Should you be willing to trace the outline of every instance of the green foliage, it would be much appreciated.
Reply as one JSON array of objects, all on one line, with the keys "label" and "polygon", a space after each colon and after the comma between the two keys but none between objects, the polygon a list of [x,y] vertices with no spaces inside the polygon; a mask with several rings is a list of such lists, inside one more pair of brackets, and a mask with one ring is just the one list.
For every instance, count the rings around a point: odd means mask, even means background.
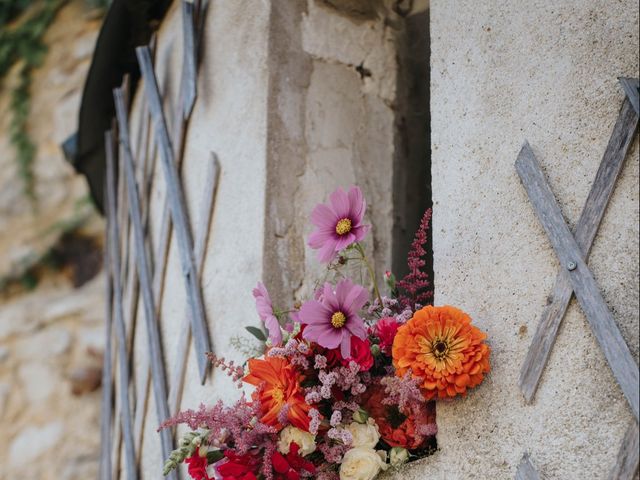
[{"label": "green foliage", "polygon": [[267,337],[265,333],[260,329],[256,327],[252,326],[247,326],[249,327],[245,327],[246,330],[261,342],[265,342],[267,341]]},{"label": "green foliage", "polygon": [[0,80],[5,77],[10,68],[17,63],[21,63],[17,84],[12,88],[10,105],[12,117],[9,130],[10,140],[15,149],[19,175],[23,183],[23,191],[30,200],[35,201],[35,188],[32,168],[36,149],[27,132],[27,125],[30,108],[30,89],[33,70],[41,65],[47,49],[43,42],[43,36],[58,10],[67,0],[41,0],[34,2],[27,0],[5,0],[0,5]]}]

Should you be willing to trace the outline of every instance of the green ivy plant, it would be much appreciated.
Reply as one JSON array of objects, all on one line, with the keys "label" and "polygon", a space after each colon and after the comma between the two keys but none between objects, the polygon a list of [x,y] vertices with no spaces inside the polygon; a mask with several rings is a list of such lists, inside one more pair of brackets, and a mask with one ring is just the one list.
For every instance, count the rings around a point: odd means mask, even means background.
[{"label": "green ivy plant", "polygon": [[10,141],[15,149],[18,172],[23,184],[23,190],[28,199],[35,204],[35,182],[32,168],[36,149],[34,144],[27,132],[27,124],[30,108],[30,89],[33,70],[42,64],[46,51],[43,36],[58,10],[67,0],[41,0],[34,2],[27,0],[7,0],[0,3],[0,80],[4,78],[13,64],[20,63],[17,83],[11,91],[10,107],[11,117],[9,128]]}]

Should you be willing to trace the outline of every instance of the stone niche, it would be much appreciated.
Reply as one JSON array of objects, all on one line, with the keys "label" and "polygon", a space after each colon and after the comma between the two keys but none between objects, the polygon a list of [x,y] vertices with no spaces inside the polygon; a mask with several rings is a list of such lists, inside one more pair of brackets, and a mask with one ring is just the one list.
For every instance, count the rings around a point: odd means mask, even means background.
[{"label": "stone niche", "polygon": [[[221,172],[203,270],[202,289],[215,353],[241,363],[248,355],[239,348],[236,337],[247,337],[243,327],[258,324],[251,291],[262,279],[281,305],[308,296],[323,271],[304,242],[311,229],[308,218],[312,208],[338,186],[360,185],[368,199],[368,220],[375,223],[375,231],[368,244],[381,274],[392,263],[394,235],[406,242],[419,220],[427,190],[427,125],[425,121],[420,140],[409,145],[399,134],[411,98],[403,84],[406,58],[397,53],[408,44],[404,30],[388,24],[381,15],[354,16],[322,1],[292,2],[210,2],[205,20],[202,55],[197,84],[198,95],[187,131],[182,175],[188,210],[192,220],[201,209],[207,165],[213,151],[218,158]],[[158,30],[155,65],[171,132],[182,65],[182,22],[179,2],[173,3]],[[185,327],[185,292],[176,242],[170,243],[163,297],[159,300],[163,346],[168,379],[174,378],[179,333]],[[141,478],[160,478],[163,462],[152,395],[134,398],[134,408],[146,405],[144,417],[136,420],[136,438],[140,438]],[[222,372],[214,372],[203,387],[198,380],[196,357],[191,348],[180,410],[224,398],[229,401],[240,394]],[[133,392],[144,392],[139,383],[148,364],[146,334],[140,322],[144,315],[139,301],[133,344]],[[149,222],[150,246],[158,245],[165,191],[161,168],[156,168],[152,183]],[[411,155],[417,159],[414,175],[403,175],[403,181],[423,182],[416,196],[423,203],[393,195],[398,165]],[[143,90],[139,87],[134,95],[130,121],[131,139],[140,139],[146,120]],[[417,211],[410,215],[398,215],[394,206],[401,201]],[[422,13],[421,42],[426,42],[427,15]],[[154,152],[150,147],[136,143],[134,152]],[[425,100],[418,110],[425,119],[428,107]],[[423,61],[410,63],[426,68],[426,48]],[[424,101],[425,89],[417,89]]]}]

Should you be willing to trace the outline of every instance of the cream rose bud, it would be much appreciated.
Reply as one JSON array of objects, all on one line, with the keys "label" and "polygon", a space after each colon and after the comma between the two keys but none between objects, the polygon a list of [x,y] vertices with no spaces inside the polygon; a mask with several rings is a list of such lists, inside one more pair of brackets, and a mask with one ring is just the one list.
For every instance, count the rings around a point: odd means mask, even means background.
[{"label": "cream rose bud", "polygon": [[339,470],[340,480],[373,480],[382,468],[386,470],[387,466],[378,453],[373,448],[365,447],[357,447],[348,450],[344,456]]},{"label": "cream rose bud", "polygon": [[287,426],[280,432],[280,436],[277,447],[279,452],[285,455],[289,453],[290,443],[293,442],[299,446],[299,453],[301,456],[305,456],[315,451],[316,447],[315,438],[312,434],[292,426]]},{"label": "cream rose bud", "polygon": [[380,438],[378,427],[373,418],[369,417],[366,423],[361,423],[353,422],[346,428],[351,434],[353,439],[351,446],[354,447],[363,447],[374,448]]},{"label": "cream rose bud", "polygon": [[405,463],[409,460],[409,453],[407,449],[400,447],[393,447],[390,451],[389,458],[391,466],[395,467],[399,467]]}]

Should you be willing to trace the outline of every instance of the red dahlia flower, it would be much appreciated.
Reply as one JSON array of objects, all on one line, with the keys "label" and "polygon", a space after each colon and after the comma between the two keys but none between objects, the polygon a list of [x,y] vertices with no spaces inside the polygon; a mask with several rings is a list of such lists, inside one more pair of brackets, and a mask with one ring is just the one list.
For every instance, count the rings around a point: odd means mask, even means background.
[{"label": "red dahlia flower", "polygon": [[191,477],[195,480],[212,480],[208,475],[206,470],[208,463],[207,458],[199,455],[199,449],[196,449],[193,455],[185,459],[185,462],[188,466],[188,472]]},{"label": "red dahlia flower", "polygon": [[222,476],[222,480],[257,480],[257,474],[259,467],[259,459],[255,456],[251,454],[238,455],[232,450],[227,450],[223,453],[227,459],[226,462],[216,467],[218,472]]},{"label": "red dahlia flower", "polygon": [[386,317],[379,320],[374,327],[374,331],[380,340],[379,344],[381,351],[387,355],[391,355],[393,343],[395,337],[398,329],[401,325],[394,317]]},{"label": "red dahlia flower", "polygon": [[271,459],[273,468],[275,473],[274,480],[299,480],[303,471],[311,475],[316,474],[315,466],[311,462],[306,460],[298,454],[299,450],[298,444],[294,442],[290,442],[289,453],[285,456],[278,452],[274,452]]},{"label": "red dahlia flower", "polygon": [[351,336],[351,353],[348,359],[342,359],[342,364],[346,366],[348,365],[350,361],[355,361],[360,367],[360,371],[369,371],[373,365],[374,359],[371,350],[371,346],[368,339],[362,340],[359,337]]}]

